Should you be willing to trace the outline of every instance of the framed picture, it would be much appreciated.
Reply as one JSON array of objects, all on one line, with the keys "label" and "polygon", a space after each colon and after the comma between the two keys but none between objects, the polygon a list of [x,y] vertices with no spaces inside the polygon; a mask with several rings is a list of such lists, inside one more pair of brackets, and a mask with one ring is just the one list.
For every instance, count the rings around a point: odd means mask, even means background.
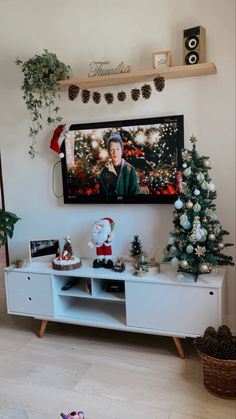
[{"label": "framed picture", "polygon": [[170,50],[166,51],[163,51],[155,52],[152,54],[153,58],[153,68],[157,69],[169,67],[172,65],[172,54]]},{"label": "framed picture", "polygon": [[53,257],[58,256],[60,252],[60,248],[59,241],[58,239],[39,239],[37,240],[30,240],[29,243],[29,257],[30,263],[34,261],[34,259],[37,259],[37,261],[42,261],[47,262],[51,260],[50,256]]}]

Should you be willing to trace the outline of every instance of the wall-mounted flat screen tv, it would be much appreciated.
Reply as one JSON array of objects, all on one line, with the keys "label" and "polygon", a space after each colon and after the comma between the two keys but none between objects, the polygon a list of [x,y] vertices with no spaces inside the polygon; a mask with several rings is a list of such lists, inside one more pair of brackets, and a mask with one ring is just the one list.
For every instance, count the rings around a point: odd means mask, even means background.
[{"label": "wall-mounted flat screen tv", "polygon": [[133,204],[158,203],[173,203],[177,197],[178,191],[177,172],[180,166],[181,154],[184,144],[183,114],[175,116],[168,116],[129,120],[76,124],[71,125],[66,135],[62,148],[64,155],[62,162],[62,170],[64,203],[95,203],[99,204],[110,203],[129,203]]}]

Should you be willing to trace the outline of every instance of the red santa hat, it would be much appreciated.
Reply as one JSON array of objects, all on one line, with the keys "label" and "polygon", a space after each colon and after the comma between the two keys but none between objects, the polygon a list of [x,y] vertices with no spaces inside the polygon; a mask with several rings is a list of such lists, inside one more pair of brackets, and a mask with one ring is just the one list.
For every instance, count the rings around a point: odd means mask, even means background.
[{"label": "red santa hat", "polygon": [[61,152],[61,147],[62,143],[64,140],[65,124],[60,124],[62,125],[58,125],[54,132],[52,139],[51,138],[50,148],[57,153],[58,153],[61,158],[65,157],[64,156],[64,153]]},{"label": "red santa hat", "polygon": [[106,218],[102,218],[102,220],[107,220],[108,221],[110,225],[111,231],[113,231],[115,226],[115,222],[109,217],[104,217]]}]

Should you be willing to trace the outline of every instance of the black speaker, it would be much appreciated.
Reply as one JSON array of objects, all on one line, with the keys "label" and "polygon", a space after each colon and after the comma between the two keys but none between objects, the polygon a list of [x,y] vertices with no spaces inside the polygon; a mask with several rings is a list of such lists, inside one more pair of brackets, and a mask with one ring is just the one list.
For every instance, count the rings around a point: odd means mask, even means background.
[{"label": "black speaker", "polygon": [[205,28],[201,26],[196,27],[187,29],[183,31],[183,43],[184,65],[192,65],[200,63],[206,62],[206,32]]}]

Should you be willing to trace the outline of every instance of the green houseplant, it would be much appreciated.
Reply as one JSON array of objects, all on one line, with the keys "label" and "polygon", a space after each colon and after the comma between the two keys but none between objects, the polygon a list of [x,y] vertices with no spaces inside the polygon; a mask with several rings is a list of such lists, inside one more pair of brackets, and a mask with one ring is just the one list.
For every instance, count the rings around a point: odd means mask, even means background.
[{"label": "green houseplant", "polygon": [[13,236],[14,231],[14,227],[16,223],[20,219],[16,214],[0,209],[0,247],[6,243],[7,237],[12,238]]},{"label": "green houseplant", "polygon": [[60,108],[55,105],[55,99],[59,97],[59,89],[58,80],[69,78],[70,67],[59,60],[54,52],[52,53],[45,49],[42,55],[36,55],[24,62],[18,58],[15,62],[22,70],[24,78],[21,88],[23,92],[23,98],[31,116],[31,125],[29,129],[29,136],[32,140],[29,150],[30,157],[34,158],[36,153],[35,144],[36,146],[36,137],[43,127],[44,118],[43,114],[46,109],[47,115],[45,119],[45,123],[54,125],[60,122],[62,118],[58,113]]}]

